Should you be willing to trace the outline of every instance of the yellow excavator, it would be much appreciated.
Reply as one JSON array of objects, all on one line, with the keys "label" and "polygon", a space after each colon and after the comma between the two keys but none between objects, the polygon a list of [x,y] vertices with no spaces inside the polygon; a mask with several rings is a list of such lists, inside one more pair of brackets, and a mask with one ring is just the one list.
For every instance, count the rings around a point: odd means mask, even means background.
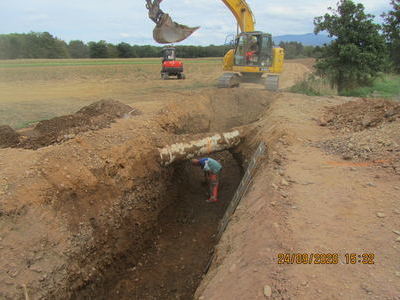
[{"label": "yellow excavator", "polygon": [[[255,30],[255,18],[248,4],[243,0],[221,0],[228,7],[235,17],[241,32],[235,37],[234,49],[229,50],[224,57],[223,64],[223,70],[227,72],[219,78],[218,87],[234,87],[239,86],[240,82],[250,82],[265,83],[267,90],[278,90],[279,86],[279,76],[283,69],[284,51],[282,48],[273,47],[272,35]],[[156,42],[164,44],[180,42],[188,37],[200,27],[190,27],[173,22],[170,16],[162,11],[160,7],[161,0],[146,0],[146,6],[149,11],[149,18],[155,22],[156,26],[153,31],[153,37]],[[266,73],[266,78],[262,77]]]}]

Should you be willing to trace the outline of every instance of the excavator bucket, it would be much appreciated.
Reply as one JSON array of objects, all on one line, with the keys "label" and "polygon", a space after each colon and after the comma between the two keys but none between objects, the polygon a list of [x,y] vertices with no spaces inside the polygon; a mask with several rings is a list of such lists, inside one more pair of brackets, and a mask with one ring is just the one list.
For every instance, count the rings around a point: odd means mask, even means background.
[{"label": "excavator bucket", "polygon": [[167,44],[180,42],[188,37],[200,27],[190,27],[173,22],[170,16],[166,13],[162,15],[160,20],[157,24],[153,31],[153,37],[156,42],[163,44]]}]

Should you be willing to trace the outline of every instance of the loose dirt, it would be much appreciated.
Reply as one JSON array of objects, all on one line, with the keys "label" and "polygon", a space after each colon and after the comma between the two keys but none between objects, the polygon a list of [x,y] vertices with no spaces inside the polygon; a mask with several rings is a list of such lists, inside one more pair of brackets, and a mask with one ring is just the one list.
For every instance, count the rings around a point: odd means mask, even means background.
[{"label": "loose dirt", "polygon": [[19,135],[14,129],[7,125],[3,125],[1,126],[0,127],[0,148],[4,148],[11,147],[19,143]]},{"label": "loose dirt", "polygon": [[359,99],[341,105],[329,108],[326,114],[319,120],[320,126],[327,126],[332,129],[341,133],[332,138],[327,139],[317,144],[328,152],[341,155],[343,159],[369,165],[379,165],[400,175],[400,103],[384,100]]},{"label": "loose dirt", "polygon": [[118,118],[129,117],[139,114],[137,110],[127,105],[115,100],[100,100],[81,109],[73,114],[54,118],[38,122],[33,128],[21,130],[18,133],[9,127],[3,126],[3,131],[6,130],[4,137],[4,141],[0,143],[0,147],[7,148],[5,147],[32,149],[36,149],[54,144],[63,142],[74,137],[79,133],[91,130],[97,130],[108,126]]},{"label": "loose dirt", "polygon": [[348,102],[344,104],[337,106],[328,109],[324,117],[320,121],[321,126],[329,126],[342,131],[359,131],[377,126],[384,123],[393,122],[400,118],[400,104],[397,102],[379,99],[360,99]]}]

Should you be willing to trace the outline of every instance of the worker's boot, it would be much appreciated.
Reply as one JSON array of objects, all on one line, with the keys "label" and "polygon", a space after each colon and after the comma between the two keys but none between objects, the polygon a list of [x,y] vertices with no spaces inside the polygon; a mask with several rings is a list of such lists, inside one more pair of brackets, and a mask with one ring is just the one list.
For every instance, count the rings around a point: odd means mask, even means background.
[{"label": "worker's boot", "polygon": [[219,184],[218,179],[218,175],[214,174],[210,174],[209,178],[210,182],[210,198],[205,202],[218,202],[218,190]]}]

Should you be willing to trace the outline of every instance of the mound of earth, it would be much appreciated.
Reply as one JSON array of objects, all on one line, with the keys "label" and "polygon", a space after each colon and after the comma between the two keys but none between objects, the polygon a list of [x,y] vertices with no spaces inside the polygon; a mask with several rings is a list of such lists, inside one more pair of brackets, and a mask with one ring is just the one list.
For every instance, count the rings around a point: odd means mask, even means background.
[{"label": "mound of earth", "polygon": [[136,111],[130,106],[115,100],[101,100],[84,107],[77,112],[77,114],[82,114],[91,117],[102,115],[107,115],[116,118],[120,118],[129,113],[133,113]]},{"label": "mound of earth", "polygon": [[14,129],[7,125],[2,125],[4,126],[0,126],[0,148],[3,148],[12,147],[18,144],[19,142],[19,135]]},{"label": "mound of earth", "polygon": [[391,101],[380,99],[362,99],[354,101],[348,102],[344,104],[330,108],[320,122],[324,126],[328,125],[328,126],[345,131],[360,131],[369,128],[375,127],[383,123],[391,122],[400,118],[400,104]]},{"label": "mound of earth", "polygon": [[74,114],[57,117],[49,120],[45,120],[38,123],[28,137],[25,137],[18,147],[30,149],[35,149],[73,138],[77,133],[104,128],[108,126],[117,119],[129,114],[130,115],[137,114],[137,111],[130,106],[115,100],[101,100],[84,107]]},{"label": "mound of earth", "polygon": [[324,117],[326,121],[320,125],[328,125],[344,133],[318,143],[317,146],[325,149],[328,153],[341,155],[343,159],[368,162],[377,163],[394,170],[396,174],[400,174],[400,104],[384,100],[363,99],[363,100],[349,102],[329,109],[328,113]]}]

